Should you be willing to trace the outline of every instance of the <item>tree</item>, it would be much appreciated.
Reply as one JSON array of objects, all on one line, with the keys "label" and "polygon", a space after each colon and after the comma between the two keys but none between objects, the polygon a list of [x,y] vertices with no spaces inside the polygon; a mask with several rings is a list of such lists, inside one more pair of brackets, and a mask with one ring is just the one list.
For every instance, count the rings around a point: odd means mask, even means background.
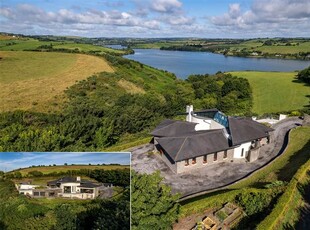
[{"label": "tree", "polygon": [[309,67],[303,70],[299,71],[297,75],[296,75],[298,79],[306,83],[310,84],[310,65]]},{"label": "tree", "polygon": [[160,175],[159,171],[153,174],[138,174],[133,171],[132,173],[131,188],[132,222],[131,226],[133,230],[136,229],[171,229],[172,224],[176,221],[178,216],[179,210],[179,204],[176,202],[180,195],[172,195],[170,187],[162,183],[163,178]]},{"label": "tree", "polygon": [[35,170],[33,171],[28,172],[28,174],[31,178],[32,176],[35,177],[39,177],[44,175],[42,172]]}]

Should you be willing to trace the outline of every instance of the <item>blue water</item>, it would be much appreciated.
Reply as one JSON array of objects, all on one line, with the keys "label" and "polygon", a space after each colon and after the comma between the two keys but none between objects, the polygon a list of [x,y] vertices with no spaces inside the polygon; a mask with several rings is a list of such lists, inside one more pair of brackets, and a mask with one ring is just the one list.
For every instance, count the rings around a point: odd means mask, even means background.
[{"label": "blue water", "polygon": [[156,68],[166,70],[170,72],[175,73],[177,77],[185,79],[192,74],[213,74],[219,71],[225,72],[230,71],[254,70],[261,71],[292,71],[304,69],[310,65],[310,61],[309,61],[274,59],[260,58],[253,58],[231,57],[233,56],[226,57],[220,54],[215,54],[208,52],[196,52],[174,51],[169,51],[154,49],[135,49],[135,54],[125,56],[126,58],[141,62],[141,63],[149,65]]}]

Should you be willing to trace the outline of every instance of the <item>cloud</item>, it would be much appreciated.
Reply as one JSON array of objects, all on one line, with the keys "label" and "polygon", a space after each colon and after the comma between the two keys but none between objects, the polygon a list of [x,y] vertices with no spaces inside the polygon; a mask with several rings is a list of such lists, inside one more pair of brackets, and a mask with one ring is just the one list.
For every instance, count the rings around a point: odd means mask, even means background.
[{"label": "cloud", "polygon": [[191,17],[189,17],[182,15],[170,15],[168,16],[166,15],[162,17],[161,16],[160,20],[170,25],[192,25],[194,23],[195,19]]},{"label": "cloud", "polygon": [[307,0],[254,0],[254,1],[250,9],[242,12],[240,4],[229,4],[228,12],[222,15],[211,17],[210,21],[214,26],[225,27],[230,30],[240,33],[240,31],[251,31],[255,34],[260,34],[259,31],[268,34],[282,35],[284,31],[289,36],[296,36],[296,33],[302,31],[308,27],[309,31],[310,19],[310,2]]},{"label": "cloud", "polygon": [[20,23],[30,25],[37,25],[46,28],[46,27],[53,28],[57,27],[58,24],[61,27],[66,27],[66,25],[85,25],[84,27],[88,25],[107,26],[117,26],[138,27],[142,27],[150,29],[159,29],[159,23],[154,20],[144,20],[132,14],[127,12],[123,12],[115,10],[109,11],[90,10],[83,12],[79,13],[69,10],[65,9],[61,9],[56,12],[47,12],[35,6],[27,4],[21,4],[14,8],[1,8],[0,15],[6,19],[8,23],[16,24]]},{"label": "cloud", "polygon": [[180,1],[176,0],[153,0],[150,8],[155,11],[163,13],[169,13],[177,11],[182,7],[182,3]]}]

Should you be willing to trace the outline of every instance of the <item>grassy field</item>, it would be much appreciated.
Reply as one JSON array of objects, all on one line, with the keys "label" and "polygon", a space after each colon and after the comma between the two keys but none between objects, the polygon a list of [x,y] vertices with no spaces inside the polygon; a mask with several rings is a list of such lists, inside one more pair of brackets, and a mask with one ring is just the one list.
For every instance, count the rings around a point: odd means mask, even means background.
[{"label": "grassy field", "polygon": [[254,105],[253,106],[253,112],[258,113],[256,114],[272,113],[284,111],[289,111],[301,109],[309,103],[310,87],[302,83],[296,82],[295,75],[297,74],[294,72],[267,72],[247,71],[242,72],[231,72],[232,75],[248,79],[251,85],[253,92]]},{"label": "grassy field", "polygon": [[301,43],[297,46],[288,46],[282,45],[276,46],[278,45],[268,46],[261,46],[254,49],[264,52],[271,53],[288,54],[292,54],[302,52],[310,52],[310,42],[304,42],[302,43]]},{"label": "grassy field", "polygon": [[47,174],[53,172],[64,172],[70,170],[90,169],[92,170],[97,169],[112,170],[116,169],[120,169],[129,168],[129,166],[119,165],[66,165],[68,166],[63,165],[61,166],[47,166],[37,167],[33,167],[17,170],[15,170],[21,172],[23,176],[27,174],[28,172],[33,171],[39,171],[45,174]]},{"label": "grassy field", "polygon": [[84,79],[95,73],[104,71],[109,72],[113,72],[113,70],[103,58],[88,55],[47,52],[42,52],[0,51],[0,76],[1,74],[0,83],[0,95],[1,101],[0,108],[0,112],[21,109],[26,110],[30,109],[36,111],[45,112],[58,110],[61,106],[61,103],[65,100],[63,92],[66,88],[72,85],[77,81]]},{"label": "grassy field", "polygon": [[72,49],[72,50],[77,49],[80,51],[101,51],[102,53],[106,52],[119,53],[123,53],[123,51],[119,50],[115,50],[110,48],[88,44],[83,44],[71,42],[67,41],[68,42],[54,41],[40,41],[35,39],[29,38],[22,38],[24,39],[19,39],[1,40],[0,38],[0,51],[19,51],[36,49],[40,46],[44,45],[48,45],[52,44],[54,49],[55,48],[59,48]]}]

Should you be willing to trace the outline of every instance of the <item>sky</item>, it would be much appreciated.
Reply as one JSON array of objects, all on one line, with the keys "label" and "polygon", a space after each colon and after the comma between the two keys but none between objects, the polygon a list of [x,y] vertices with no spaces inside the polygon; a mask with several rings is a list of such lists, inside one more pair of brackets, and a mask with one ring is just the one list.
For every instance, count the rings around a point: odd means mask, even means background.
[{"label": "sky", "polygon": [[19,33],[31,35],[65,35],[91,37],[188,37],[215,38],[242,38],[265,37],[310,37],[310,0],[304,0],[86,0],[30,0],[26,1],[16,0],[0,0],[0,31],[4,32]]},{"label": "sky", "polygon": [[104,164],[102,163],[108,164],[115,163],[125,165],[130,165],[130,153],[95,153],[79,152],[75,153],[53,152],[52,153],[48,152],[7,152],[1,153],[0,151],[0,171],[10,171],[16,169],[28,167],[34,165],[54,165],[52,164],[60,165],[64,165],[66,162],[68,165],[73,164]]}]

